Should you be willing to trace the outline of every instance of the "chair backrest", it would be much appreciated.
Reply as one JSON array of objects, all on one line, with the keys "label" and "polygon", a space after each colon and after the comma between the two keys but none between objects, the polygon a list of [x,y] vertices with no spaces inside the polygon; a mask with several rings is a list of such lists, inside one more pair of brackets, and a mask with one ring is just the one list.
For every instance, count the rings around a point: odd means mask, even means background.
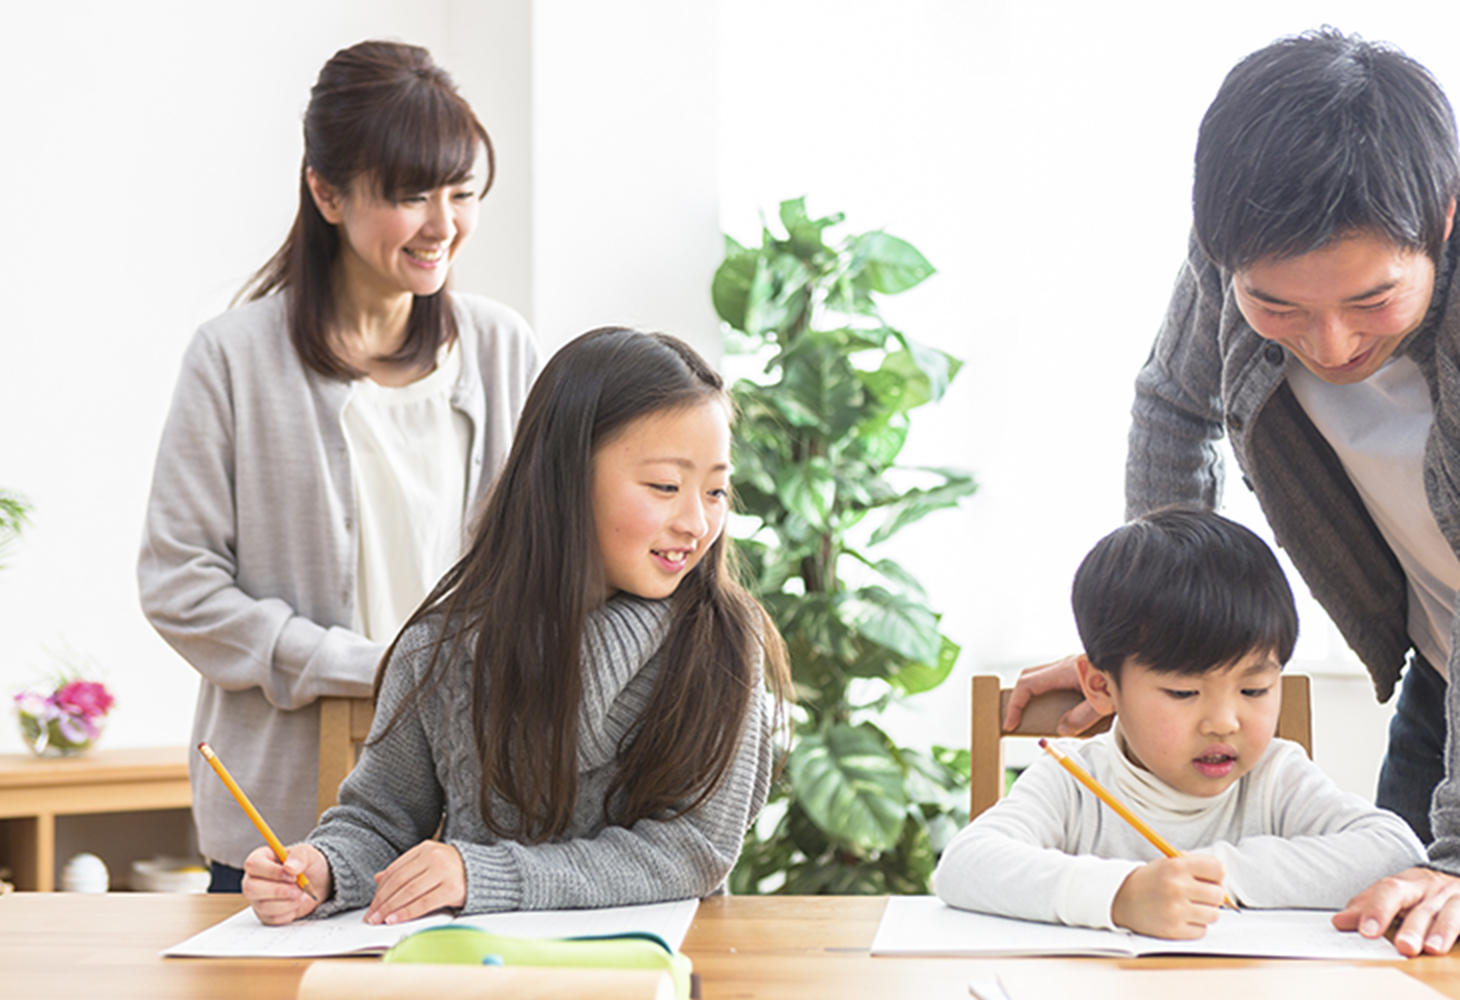
[{"label": "chair backrest", "polygon": [[337,802],[339,785],[354,765],[359,747],[368,735],[374,711],[373,701],[369,698],[326,697],[319,699],[319,749],[317,799],[317,814],[321,814]]},{"label": "chair backrest", "polygon": [[[1052,691],[1031,700],[1022,713],[1019,726],[1010,732],[1003,729],[1005,710],[1012,690],[1001,687],[1001,678],[996,675],[976,675],[972,679],[970,818],[975,817],[998,801],[1004,790],[1003,738],[1007,736],[1054,737],[1059,717],[1084,698],[1078,690]],[[1312,757],[1310,679],[1307,675],[1283,673],[1282,678],[1282,704],[1277,727],[1277,736],[1299,743]],[[1111,722],[1107,717],[1083,735],[1090,736],[1108,730]]]}]

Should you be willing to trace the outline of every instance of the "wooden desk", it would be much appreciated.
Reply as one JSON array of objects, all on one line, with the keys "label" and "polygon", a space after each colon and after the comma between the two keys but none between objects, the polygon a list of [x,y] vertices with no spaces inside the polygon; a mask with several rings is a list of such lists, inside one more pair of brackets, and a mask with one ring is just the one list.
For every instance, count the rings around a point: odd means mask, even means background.
[{"label": "wooden desk", "polygon": [[186,808],[191,807],[186,747],[99,749],[73,758],[41,758],[26,754],[0,754],[0,860],[11,867],[20,890],[51,891],[54,887],[55,855],[55,821],[57,816]]},{"label": "wooden desk", "polygon": [[[31,997],[62,995],[162,1000],[203,997],[293,998],[308,960],[228,959],[162,959],[157,953],[240,909],[240,897],[121,893],[96,896],[22,893],[0,898],[0,976],[6,996]],[[701,977],[705,1000],[782,1000],[826,997],[832,1000],[925,1000],[938,997],[966,1000],[968,980],[979,959],[870,958],[867,951],[884,907],[881,897],[735,897],[703,902],[683,946]],[[1400,968],[1450,997],[1460,999],[1460,953],[1455,956],[1395,961]],[[1212,967],[1273,964],[1249,960],[1162,958],[1120,963],[1140,967]],[[1099,959],[1039,959],[1089,965]]]}]

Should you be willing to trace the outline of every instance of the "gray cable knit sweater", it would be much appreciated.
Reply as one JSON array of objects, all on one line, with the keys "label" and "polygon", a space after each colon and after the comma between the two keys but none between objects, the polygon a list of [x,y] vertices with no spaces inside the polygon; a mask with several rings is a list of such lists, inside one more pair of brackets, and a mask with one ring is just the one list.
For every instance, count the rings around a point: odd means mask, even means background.
[{"label": "gray cable knit sweater", "polygon": [[[1127,515],[1132,517],[1165,503],[1182,501],[1217,506],[1223,473],[1214,442],[1227,432],[1245,482],[1256,494],[1275,537],[1371,675],[1380,701],[1390,698],[1410,647],[1404,574],[1330,446],[1307,417],[1285,380],[1286,350],[1258,335],[1242,317],[1231,292],[1231,275],[1207,260],[1193,236],[1159,335],[1137,380],[1126,472]],[[1414,359],[1428,381],[1435,417],[1425,448],[1424,474],[1426,497],[1445,540],[1460,555],[1460,295],[1451,294],[1460,234],[1455,233],[1441,256],[1428,315],[1399,349]],[[1460,684],[1448,685],[1446,778],[1436,790],[1430,814],[1436,840],[1430,847],[1430,865],[1460,876]],[[1447,673],[1460,679],[1460,643],[1456,641]]]},{"label": "gray cable knit sweater", "polygon": [[[585,626],[583,703],[579,713],[578,792],[570,827],[555,841],[530,845],[499,839],[486,828],[479,809],[479,768],[471,721],[472,683],[469,659],[463,654],[448,664],[446,676],[381,741],[367,743],[355,768],[340,787],[340,804],[326,812],[307,839],[329,859],[334,894],[315,911],[319,916],[368,904],[375,889],[373,877],[402,853],[442,829],[441,839],[457,848],[466,863],[466,913],[522,909],[597,907],[699,897],[719,889],[739,854],[742,838],[767,798],[773,765],[771,706],[759,683],[743,728],[737,756],[717,789],[696,810],[671,821],[641,820],[629,828],[604,824],[604,798],[617,768],[616,751],[621,739],[640,720],[663,662],[658,652],[668,630],[668,603],[618,595],[592,614]],[[372,742],[425,670],[436,626],[421,624],[405,632],[384,678],[371,737]],[[517,816],[498,799],[492,805],[509,825]]]}]

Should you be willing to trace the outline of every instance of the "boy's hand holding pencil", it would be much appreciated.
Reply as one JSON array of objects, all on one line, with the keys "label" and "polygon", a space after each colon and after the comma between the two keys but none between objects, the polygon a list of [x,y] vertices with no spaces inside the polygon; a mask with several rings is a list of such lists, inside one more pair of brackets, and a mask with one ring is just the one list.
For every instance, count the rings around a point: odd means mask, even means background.
[{"label": "boy's hand holding pencil", "polygon": [[1111,907],[1111,919],[1118,926],[1149,936],[1179,940],[1196,939],[1204,936],[1207,926],[1218,919],[1222,902],[1224,869],[1219,859],[1210,855],[1185,854],[1174,857],[1163,857],[1147,863],[1131,872],[1117,892]]}]

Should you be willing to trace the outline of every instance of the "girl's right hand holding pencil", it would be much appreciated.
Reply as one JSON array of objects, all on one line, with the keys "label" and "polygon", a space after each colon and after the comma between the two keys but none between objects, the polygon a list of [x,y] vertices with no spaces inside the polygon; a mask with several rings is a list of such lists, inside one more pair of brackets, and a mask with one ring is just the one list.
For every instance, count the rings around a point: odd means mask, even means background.
[{"label": "girl's right hand holding pencil", "polygon": [[[287,847],[287,861],[280,863],[271,847],[262,846],[251,852],[244,862],[243,894],[262,923],[268,925],[286,924],[310,914],[331,892],[331,875],[328,861],[318,849],[305,842]],[[297,883],[297,876],[302,872],[315,891],[317,898],[306,893]]]},{"label": "girl's right hand holding pencil", "polygon": [[1207,925],[1214,923],[1218,918],[1224,895],[1224,869],[1219,859],[1211,855],[1185,854],[1154,860],[1131,872],[1117,892],[1111,908],[1111,917],[1115,924],[1141,934],[1168,939],[1195,939],[1204,936]]}]

